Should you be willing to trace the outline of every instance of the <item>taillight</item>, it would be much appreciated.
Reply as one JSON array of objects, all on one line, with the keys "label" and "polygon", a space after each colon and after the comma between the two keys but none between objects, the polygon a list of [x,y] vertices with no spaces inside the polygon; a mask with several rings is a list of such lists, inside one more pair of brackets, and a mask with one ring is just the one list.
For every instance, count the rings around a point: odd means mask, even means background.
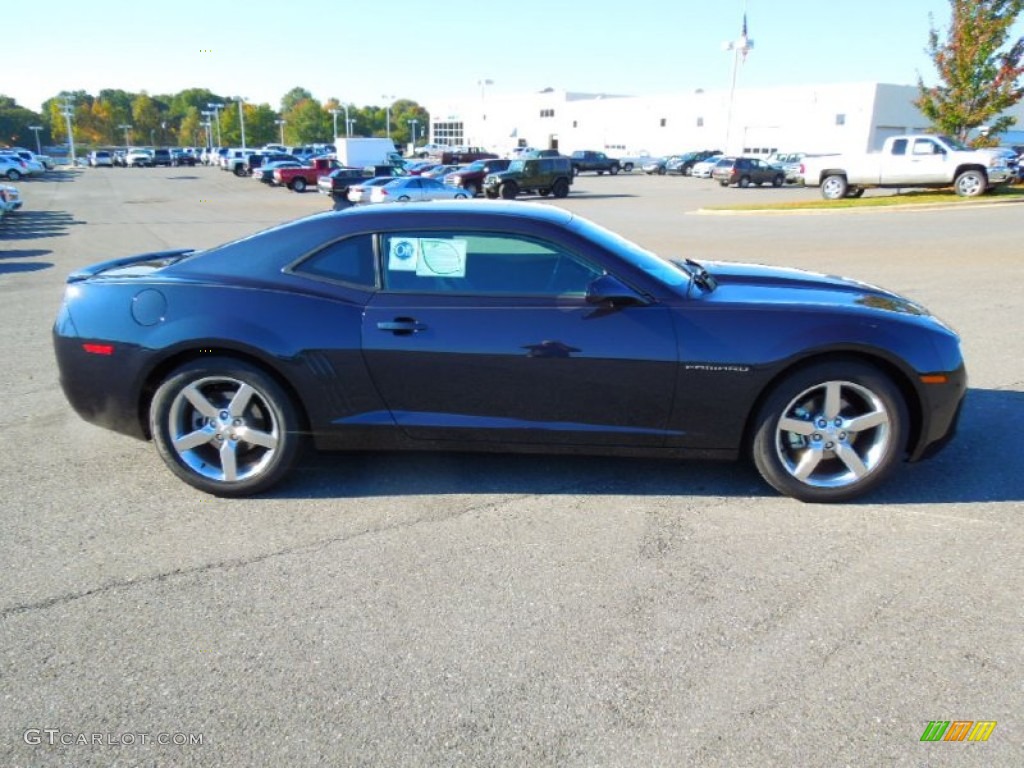
[{"label": "taillight", "polygon": [[98,355],[109,356],[113,354],[114,348],[112,344],[83,343],[83,348],[85,352]]}]

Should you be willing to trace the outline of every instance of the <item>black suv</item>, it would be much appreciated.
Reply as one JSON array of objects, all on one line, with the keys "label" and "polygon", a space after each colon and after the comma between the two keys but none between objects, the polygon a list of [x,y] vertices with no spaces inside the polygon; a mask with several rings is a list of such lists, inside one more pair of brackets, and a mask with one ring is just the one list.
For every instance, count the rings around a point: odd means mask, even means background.
[{"label": "black suv", "polygon": [[172,167],[172,159],[170,151],[168,148],[156,148],[153,152],[152,166],[163,166]]},{"label": "black suv", "polygon": [[511,161],[507,170],[487,175],[483,183],[484,194],[489,198],[515,199],[520,193],[535,192],[545,197],[550,194],[557,198],[563,198],[568,195],[573,178],[573,167],[568,157],[548,157],[519,159]]}]

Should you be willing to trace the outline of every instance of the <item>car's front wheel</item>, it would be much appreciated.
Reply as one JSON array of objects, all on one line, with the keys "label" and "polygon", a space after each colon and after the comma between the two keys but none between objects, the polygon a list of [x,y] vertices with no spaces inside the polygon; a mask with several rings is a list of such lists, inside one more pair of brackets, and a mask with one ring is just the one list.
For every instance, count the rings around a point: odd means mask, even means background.
[{"label": "car's front wheel", "polygon": [[500,185],[500,194],[503,199],[509,200],[514,199],[517,197],[519,190],[517,185],[513,182],[509,181],[510,182],[505,182]]},{"label": "car's front wheel", "polygon": [[150,428],[159,454],[174,474],[187,483],[203,491],[220,496],[245,496],[268,489],[284,477],[294,462],[300,446],[299,420],[294,404],[279,384],[262,370],[248,363],[228,358],[208,358],[187,363],[168,376],[157,389],[150,408]]},{"label": "car's front wheel", "polygon": [[568,196],[569,192],[569,182],[563,178],[556,181],[552,188],[553,195],[557,198],[564,198]]},{"label": "car's front wheel", "polygon": [[781,493],[806,502],[840,502],[868,493],[882,482],[902,458],[908,431],[907,407],[901,394],[890,378],[873,366],[856,361],[821,362],[793,373],[772,391],[757,414],[751,449],[754,462],[762,477]]},{"label": "car's front wheel", "polygon": [[293,180],[291,187],[294,192],[301,193],[305,192],[306,186],[306,182],[304,178],[298,177]]},{"label": "car's front wheel", "polygon": [[983,172],[975,170],[969,170],[960,174],[955,181],[955,190],[958,195],[964,197],[974,197],[983,194],[987,188],[987,178]]},{"label": "car's front wheel", "polygon": [[7,174],[7,178],[11,181],[17,181],[21,178],[21,174],[16,170],[12,168],[8,170]]}]

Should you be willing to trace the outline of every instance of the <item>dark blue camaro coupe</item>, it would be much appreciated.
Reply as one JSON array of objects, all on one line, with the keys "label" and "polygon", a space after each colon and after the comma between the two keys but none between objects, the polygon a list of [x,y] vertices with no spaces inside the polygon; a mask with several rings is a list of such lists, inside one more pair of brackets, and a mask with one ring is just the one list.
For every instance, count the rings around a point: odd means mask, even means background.
[{"label": "dark blue camaro coupe", "polygon": [[570,212],[541,204],[462,202],[361,208],[303,218],[209,250],[151,253],[97,264],[71,274],[53,333],[62,386],[73,408],[89,422],[153,441],[167,466],[185,482],[216,495],[239,496],[261,492],[284,478],[305,440],[322,449],[478,450],[732,459],[749,453],[765,480],[780,492],[810,502],[847,500],[875,488],[903,460],[918,460],[936,451],[953,435],[967,384],[958,336],[917,304],[886,291],[847,279],[755,265],[665,260]]}]

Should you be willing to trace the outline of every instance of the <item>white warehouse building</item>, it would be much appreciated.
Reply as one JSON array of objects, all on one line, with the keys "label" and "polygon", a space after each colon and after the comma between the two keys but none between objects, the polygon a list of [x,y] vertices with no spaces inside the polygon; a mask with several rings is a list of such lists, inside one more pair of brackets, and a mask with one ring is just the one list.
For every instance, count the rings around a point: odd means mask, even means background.
[{"label": "white warehouse building", "polygon": [[[879,148],[886,137],[899,133],[929,131],[929,122],[913,103],[918,97],[918,87],[870,82],[730,90],[706,90],[650,96],[630,96],[576,93],[554,89],[516,95],[502,95],[482,91],[479,98],[458,103],[430,105],[430,141],[446,144],[480,146],[502,155],[517,146],[557,149],[563,153],[586,149],[604,151],[613,156],[663,155],[701,149],[718,149],[730,154],[764,155],[772,151],[837,152],[868,151]],[[1024,123],[1024,110],[1020,104],[1011,113]]]}]

